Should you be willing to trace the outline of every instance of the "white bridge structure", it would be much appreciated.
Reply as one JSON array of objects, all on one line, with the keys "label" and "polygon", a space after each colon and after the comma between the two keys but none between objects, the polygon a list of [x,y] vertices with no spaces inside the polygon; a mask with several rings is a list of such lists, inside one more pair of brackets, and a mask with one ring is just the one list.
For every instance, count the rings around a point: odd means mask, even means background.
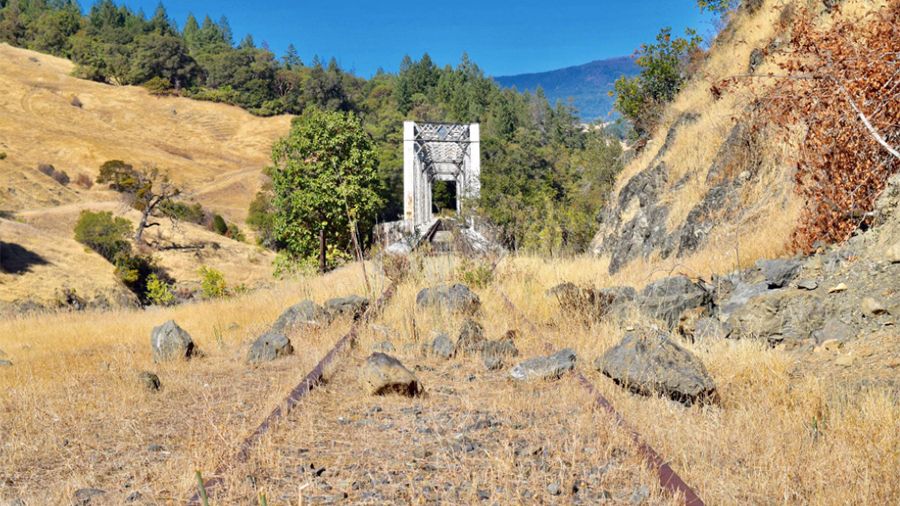
[{"label": "white bridge structure", "polygon": [[434,223],[433,208],[433,181],[451,181],[456,183],[456,215],[461,218],[464,202],[480,197],[480,124],[420,123],[406,120],[404,124],[403,151],[404,155],[404,222],[412,233],[421,233],[422,229],[430,227]]}]

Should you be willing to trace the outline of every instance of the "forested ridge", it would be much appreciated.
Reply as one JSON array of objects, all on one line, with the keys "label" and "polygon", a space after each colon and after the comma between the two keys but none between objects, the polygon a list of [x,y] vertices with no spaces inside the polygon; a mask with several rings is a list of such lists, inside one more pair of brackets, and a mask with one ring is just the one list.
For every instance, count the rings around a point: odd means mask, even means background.
[{"label": "forested ridge", "polygon": [[[375,145],[381,205],[378,221],[395,220],[402,211],[402,157],[400,148],[403,119],[482,123],[483,192],[479,207],[485,216],[499,226],[509,247],[553,253],[583,250],[592,238],[597,214],[621,164],[621,145],[600,131],[583,131],[572,108],[561,103],[550,104],[540,89],[533,94],[502,89],[464,54],[456,66],[439,66],[426,54],[416,60],[405,56],[397,73],[379,72],[369,80],[342,70],[336,60],[303,62],[293,44],[280,57],[249,35],[236,44],[227,20],[189,16],[181,27],[169,17],[162,3],[150,17],[109,0],[98,1],[86,13],[72,0],[0,0],[0,42],[68,58],[76,64],[76,76],[113,85],[142,85],[156,95],[175,94],[196,99],[235,104],[257,115],[301,114],[309,108],[348,112],[358,116]],[[250,223],[265,244],[271,219],[269,188],[265,188],[251,209]],[[279,244],[268,240],[268,246],[277,248]]]}]

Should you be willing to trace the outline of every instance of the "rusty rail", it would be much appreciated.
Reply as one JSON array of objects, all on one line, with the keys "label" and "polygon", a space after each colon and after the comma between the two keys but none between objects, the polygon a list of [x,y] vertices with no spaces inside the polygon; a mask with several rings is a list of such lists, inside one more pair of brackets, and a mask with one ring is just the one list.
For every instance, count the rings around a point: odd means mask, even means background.
[{"label": "rusty rail", "polygon": [[[272,411],[251,434],[244,439],[233,459],[223,462],[216,470],[213,477],[203,483],[205,489],[210,492],[224,485],[224,474],[233,466],[247,461],[253,448],[272,427],[279,420],[288,414],[314,389],[321,383],[327,367],[332,364],[342,351],[349,346],[356,340],[361,323],[369,320],[382,310],[393,295],[396,289],[396,284],[392,283],[358,320],[354,321],[349,330],[303,379],[292,389],[284,400],[277,406]],[[201,500],[199,490],[187,501],[190,506],[199,506]]]},{"label": "rusty rail", "polygon": [[[656,470],[660,486],[674,495],[682,494],[684,506],[705,506],[703,501],[696,493],[652,447],[646,443],[634,427],[630,425],[627,421],[581,372],[573,370],[574,377],[595,400],[596,405],[608,413],[613,419],[616,425],[627,431],[646,463]],[[548,349],[550,345],[539,328],[522,313],[498,286],[496,290],[507,309],[520,320],[527,325],[530,331],[544,340]]]}]

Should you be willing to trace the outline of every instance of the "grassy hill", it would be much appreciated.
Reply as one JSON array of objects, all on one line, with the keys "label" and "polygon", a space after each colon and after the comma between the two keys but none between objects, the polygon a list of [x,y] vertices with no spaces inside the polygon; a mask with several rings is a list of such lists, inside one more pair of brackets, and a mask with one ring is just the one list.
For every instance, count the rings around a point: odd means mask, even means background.
[{"label": "grassy hill", "polygon": [[[107,85],[71,77],[72,62],[0,43],[0,139],[0,151],[7,155],[0,163],[0,228],[2,241],[22,243],[31,253],[45,260],[16,275],[1,273],[0,303],[30,300],[51,306],[67,288],[90,300],[98,297],[116,301],[120,293],[111,265],[73,240],[72,230],[81,210],[110,210],[137,222],[138,214],[123,204],[118,195],[97,185],[89,188],[77,184],[79,177],[93,182],[103,161],[121,159],[138,166],[155,165],[185,187],[187,198],[243,227],[248,207],[261,183],[271,144],[289,129],[290,117],[258,118],[236,107],[173,97],[156,98],[140,87]],[[162,266],[179,282],[197,282],[197,268],[204,263],[224,271],[229,282],[253,285],[270,281],[272,255],[248,243],[235,242],[192,224],[181,223],[176,227],[167,222],[149,232],[149,239],[171,247],[154,253]],[[49,164],[67,173],[72,182],[64,185],[36,170],[39,164]]]},{"label": "grassy hill", "polygon": [[552,104],[560,100],[567,103],[570,98],[583,121],[607,120],[612,109],[613,99],[609,94],[616,80],[623,75],[630,77],[639,73],[639,68],[632,57],[620,57],[595,61],[585,64],[551,71],[498,77],[493,78],[502,86],[533,92],[540,86]]}]

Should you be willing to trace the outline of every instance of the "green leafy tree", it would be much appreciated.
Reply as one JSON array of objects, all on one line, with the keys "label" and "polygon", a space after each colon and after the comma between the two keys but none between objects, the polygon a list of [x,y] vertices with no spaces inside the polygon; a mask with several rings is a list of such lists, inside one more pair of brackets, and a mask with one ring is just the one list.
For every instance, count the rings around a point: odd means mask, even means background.
[{"label": "green leafy tree", "polygon": [[349,249],[350,230],[360,223],[362,230],[368,230],[381,203],[377,188],[378,180],[371,138],[363,129],[358,118],[354,115],[311,108],[294,121],[289,135],[278,141],[273,148],[273,166],[271,170],[276,207],[275,230],[277,240],[284,244],[286,252],[298,260],[311,257],[318,251],[319,270],[326,271],[326,253],[329,242],[345,251]]},{"label": "green leafy tree", "polygon": [[655,44],[643,44],[638,53],[637,64],[642,68],[641,73],[633,78],[621,77],[615,82],[615,108],[627,118],[633,122],[635,130],[641,136],[648,134],[657,123],[664,105],[672,101],[688,78],[687,70],[691,57],[701,50],[702,39],[695,31],[688,29],[685,37],[672,37],[671,28],[665,28],[657,36]]}]

